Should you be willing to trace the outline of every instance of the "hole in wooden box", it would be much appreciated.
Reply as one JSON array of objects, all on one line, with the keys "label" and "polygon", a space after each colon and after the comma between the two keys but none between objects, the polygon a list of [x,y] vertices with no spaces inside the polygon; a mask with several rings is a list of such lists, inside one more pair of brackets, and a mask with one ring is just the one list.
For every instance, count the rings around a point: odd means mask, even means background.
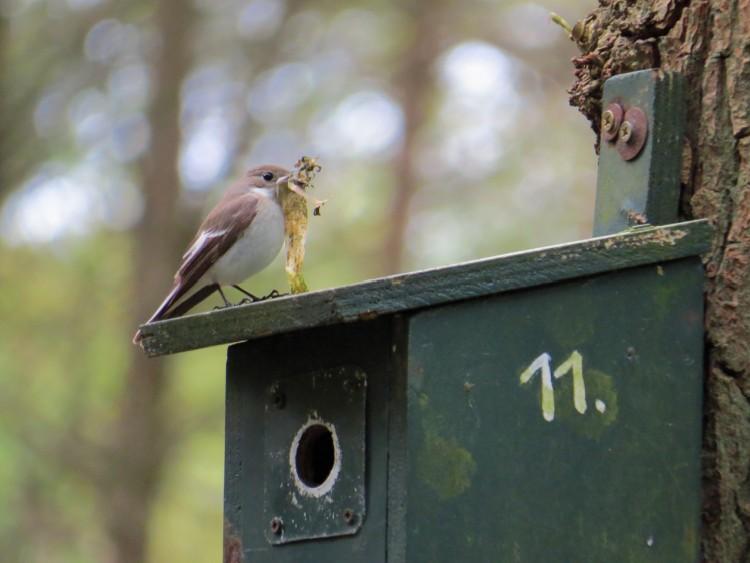
[{"label": "hole in wooden box", "polygon": [[313,420],[308,422],[299,429],[292,443],[290,451],[290,463],[296,486],[304,494],[316,497],[322,496],[331,490],[339,474],[341,453],[334,425],[318,420]]}]

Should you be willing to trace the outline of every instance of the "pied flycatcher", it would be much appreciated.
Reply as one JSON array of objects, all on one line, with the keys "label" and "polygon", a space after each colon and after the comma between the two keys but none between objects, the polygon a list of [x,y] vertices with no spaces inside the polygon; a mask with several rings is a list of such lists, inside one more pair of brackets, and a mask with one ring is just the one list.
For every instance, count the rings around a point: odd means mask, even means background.
[{"label": "pied flycatcher", "polygon": [[[147,322],[151,322],[180,316],[214,292],[219,291],[226,305],[230,305],[220,286],[233,286],[253,299],[255,298],[237,285],[268,266],[278,254],[284,241],[284,218],[279,199],[278,189],[289,179],[290,172],[278,166],[266,165],[252,169],[239,181],[229,187],[223,197],[204,220],[185,254],[174,278],[172,290]],[[135,345],[141,341],[140,329],[133,338]]]}]

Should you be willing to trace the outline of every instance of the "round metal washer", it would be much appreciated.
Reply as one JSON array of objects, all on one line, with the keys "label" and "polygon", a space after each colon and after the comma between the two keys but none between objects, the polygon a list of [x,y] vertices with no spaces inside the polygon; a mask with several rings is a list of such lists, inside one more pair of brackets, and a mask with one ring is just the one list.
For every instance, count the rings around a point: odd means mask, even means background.
[{"label": "round metal washer", "polygon": [[625,112],[623,122],[629,122],[632,130],[626,141],[622,137],[618,137],[616,144],[617,151],[624,160],[629,161],[637,157],[642,150],[647,140],[648,134],[648,121],[644,112],[639,107],[631,107]]}]

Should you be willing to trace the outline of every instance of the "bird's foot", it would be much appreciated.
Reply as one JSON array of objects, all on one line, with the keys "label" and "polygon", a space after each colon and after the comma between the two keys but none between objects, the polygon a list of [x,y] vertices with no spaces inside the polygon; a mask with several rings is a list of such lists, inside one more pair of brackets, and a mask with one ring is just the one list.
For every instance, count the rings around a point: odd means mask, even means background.
[{"label": "bird's foot", "polygon": [[268,295],[261,297],[251,296],[253,297],[244,298],[239,304],[247,304],[266,301],[272,299],[289,295],[288,293],[281,293],[274,289]]},{"label": "bird's foot", "polygon": [[261,298],[261,301],[272,299],[289,295],[289,293],[281,293],[274,289],[267,295]]},{"label": "bird's foot", "polygon": [[262,298],[263,300],[264,301],[268,299],[275,299],[278,297],[283,297],[290,294],[286,293],[280,293],[274,289],[269,294]]},{"label": "bird's foot", "polygon": [[244,289],[238,285],[234,285],[233,287],[245,295],[247,296],[238,303],[239,305],[253,303],[264,300],[260,298],[249,292]]},{"label": "bird's foot", "polygon": [[265,301],[271,299],[288,295],[288,293],[281,293],[274,289],[267,295],[262,297],[258,297],[237,286],[233,286],[237,289],[243,293],[248,296],[244,298],[237,304],[250,304]]}]

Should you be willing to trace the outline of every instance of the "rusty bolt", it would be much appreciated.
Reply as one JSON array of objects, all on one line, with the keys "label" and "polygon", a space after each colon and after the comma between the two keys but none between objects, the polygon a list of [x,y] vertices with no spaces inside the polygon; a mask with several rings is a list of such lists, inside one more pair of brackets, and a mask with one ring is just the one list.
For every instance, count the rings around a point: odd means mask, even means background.
[{"label": "rusty bolt", "polygon": [[271,519],[270,526],[271,532],[275,535],[280,535],[282,530],[283,526],[282,519],[278,517],[274,517]]},{"label": "rusty bolt", "polygon": [[619,137],[623,142],[628,143],[632,140],[633,134],[633,125],[628,121],[624,121],[620,127],[619,133]]},{"label": "rusty bolt", "polygon": [[639,107],[631,107],[624,114],[616,144],[616,148],[621,157],[627,162],[637,157],[645,146],[648,136],[648,119],[645,113]]},{"label": "rusty bolt", "polygon": [[612,141],[616,140],[620,126],[624,113],[623,107],[618,103],[610,103],[603,113],[601,126],[603,138],[608,141]]},{"label": "rusty bolt", "polygon": [[355,519],[355,514],[352,509],[348,508],[343,511],[343,517],[345,521],[348,525],[352,525],[354,523]]}]

